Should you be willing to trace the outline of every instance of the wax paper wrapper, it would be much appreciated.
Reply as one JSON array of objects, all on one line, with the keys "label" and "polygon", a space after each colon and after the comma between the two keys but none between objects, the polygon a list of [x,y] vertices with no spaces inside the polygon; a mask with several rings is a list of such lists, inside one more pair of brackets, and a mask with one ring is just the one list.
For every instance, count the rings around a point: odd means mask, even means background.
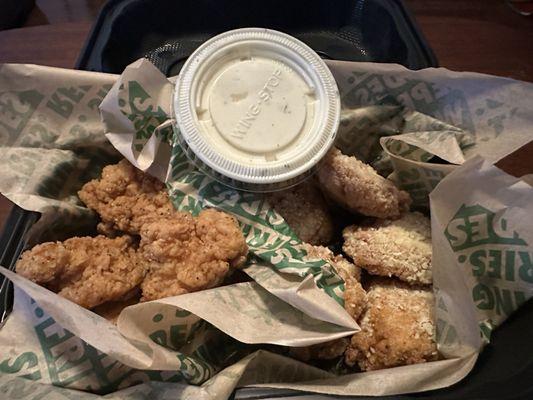
[{"label": "wax paper wrapper", "polygon": [[418,71],[412,71],[400,66],[391,64],[359,63],[328,61],[328,65],[337,80],[344,110],[337,143],[342,150],[369,162],[384,174],[393,172],[391,178],[403,189],[410,193],[415,207],[428,208],[428,195],[441,179],[466,160],[478,154],[483,155],[487,161],[494,163],[532,140],[531,127],[533,123],[533,84],[504,78],[475,73],[454,72],[441,68],[430,68]]},{"label": "wax paper wrapper", "polygon": [[[24,379],[52,385],[43,389],[65,397],[71,395],[57,386],[116,396],[141,394],[161,397],[226,399],[235,387],[249,385],[297,389],[344,395],[379,395],[429,390],[454,384],[470,371],[482,346],[480,321],[492,320],[491,327],[502,321],[488,316],[465,320],[456,310],[474,308],[476,303],[466,286],[450,287],[449,274],[458,275],[454,265],[441,264],[435,279],[437,299],[437,340],[446,360],[385,370],[339,376],[286,357],[286,346],[302,346],[352,334],[358,328],[342,309],[343,282],[324,260],[304,260],[305,252],[286,223],[258,196],[232,190],[203,175],[192,166],[175,139],[170,106],[172,83],[146,61],[139,61],[129,66],[120,77],[26,66],[4,66],[0,72],[4,114],[22,121],[15,132],[9,131],[3,150],[18,157],[17,162],[27,166],[36,156],[26,149],[36,149],[42,159],[23,172],[14,165],[0,180],[0,190],[25,208],[44,213],[27,239],[31,244],[64,232],[65,219],[80,230],[94,228],[95,220],[74,195],[82,184],[118,156],[109,143],[136,166],[166,182],[176,208],[196,213],[206,206],[224,210],[237,216],[252,253],[245,271],[253,281],[129,307],[120,314],[117,326],[5,270],[1,271],[18,285],[14,312],[0,332],[0,343],[5,343],[6,358],[0,361],[1,378],[9,388],[25,387]],[[456,158],[479,145],[473,132],[397,103],[392,94],[374,102],[358,103],[350,86],[362,67],[368,72],[380,67],[372,64],[330,63],[342,93],[344,112],[338,144],[343,150],[373,164],[383,173],[392,172],[395,177],[401,172],[385,142],[385,153],[379,146],[380,137],[413,146],[417,125],[406,123],[414,115],[424,119],[442,139],[443,149],[450,145],[454,150],[437,152],[435,145],[411,149],[411,153],[427,152],[425,162],[454,153]],[[82,121],[93,127],[99,150],[88,154],[69,140],[67,127]],[[88,103],[91,96],[64,97],[79,84],[78,77],[84,77],[89,94],[104,82],[109,92],[100,106],[104,124]],[[22,143],[40,117],[59,140],[47,142],[41,137],[19,149],[9,143]],[[53,117],[47,106],[53,97],[71,105],[72,113],[61,119]],[[46,182],[55,177],[56,163],[65,169],[59,190],[48,192]],[[40,94],[40,101],[28,104],[23,94],[31,89]],[[71,158],[57,162],[51,155],[59,149]],[[528,88],[527,84],[506,80],[501,86]],[[439,78],[443,83],[450,71],[441,70]],[[474,90],[466,96],[470,102],[476,102]],[[498,78],[483,76],[483,85]],[[350,146],[349,137],[365,146]],[[390,137],[400,135],[405,127],[407,136],[400,139]],[[14,177],[17,172],[24,180],[21,186]],[[507,107],[515,100],[503,95]],[[513,130],[501,131],[502,136],[512,136]],[[427,77],[419,78],[428,85],[434,85]],[[92,141],[80,142],[91,148]],[[466,278],[468,269],[460,270]],[[438,182],[445,174],[433,178]]]}]

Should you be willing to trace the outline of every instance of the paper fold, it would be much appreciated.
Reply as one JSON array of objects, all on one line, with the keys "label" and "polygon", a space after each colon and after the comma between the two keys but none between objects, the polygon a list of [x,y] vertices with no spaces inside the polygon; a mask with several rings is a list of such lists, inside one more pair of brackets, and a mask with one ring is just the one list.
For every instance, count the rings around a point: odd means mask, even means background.
[{"label": "paper fold", "polygon": [[[451,385],[467,375],[494,328],[532,295],[531,244],[533,240],[528,218],[531,214],[532,187],[490,165],[529,141],[533,115],[533,85],[502,78],[437,69],[410,71],[396,65],[327,61],[341,92],[343,111],[337,144],[344,152],[366,161],[410,192],[416,207],[432,207],[433,265],[438,347],[447,360],[377,371],[339,376],[285,357],[286,346],[304,346],[350,335],[359,328],[342,308],[344,284],[327,261],[307,259],[305,250],[283,219],[272,210],[262,197],[229,189],[196,170],[179,145],[179,132],[172,127],[171,96],[173,84],[144,59],[131,64],[121,76],[21,65],[0,65],[0,103],[8,106],[0,108],[1,166],[0,191],[25,209],[42,212],[41,220],[24,240],[33,243],[91,231],[97,219],[78,200],[75,192],[105,166],[124,156],[137,167],[165,181],[176,208],[196,214],[204,207],[216,207],[237,217],[252,253],[246,272],[254,281],[131,306],[122,311],[117,326],[4,269],[0,270],[18,286],[14,313],[1,330],[0,381],[23,378],[67,388],[132,395],[140,393],[195,399],[226,399],[235,387],[247,385],[295,389],[341,395],[387,395],[435,389]],[[13,339],[14,332],[20,332],[24,340]]]}]

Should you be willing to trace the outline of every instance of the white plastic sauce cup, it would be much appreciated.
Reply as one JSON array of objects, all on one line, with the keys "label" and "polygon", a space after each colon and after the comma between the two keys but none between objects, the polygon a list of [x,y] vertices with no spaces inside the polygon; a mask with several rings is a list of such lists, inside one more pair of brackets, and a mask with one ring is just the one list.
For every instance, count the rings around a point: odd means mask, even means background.
[{"label": "white plastic sauce cup", "polygon": [[312,174],[317,164],[333,144],[340,119],[340,101],[337,85],[330,71],[320,57],[305,44],[286,34],[268,29],[248,28],[225,32],[205,42],[187,60],[177,80],[173,101],[177,137],[189,157],[203,172],[228,185],[239,189],[258,192],[280,190],[299,183]]}]

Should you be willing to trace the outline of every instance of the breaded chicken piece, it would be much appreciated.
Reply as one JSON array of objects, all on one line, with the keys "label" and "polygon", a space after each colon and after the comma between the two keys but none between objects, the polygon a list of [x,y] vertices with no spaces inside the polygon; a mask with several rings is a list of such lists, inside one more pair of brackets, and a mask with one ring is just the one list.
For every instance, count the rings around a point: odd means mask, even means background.
[{"label": "breaded chicken piece", "polygon": [[[356,320],[357,320],[366,306],[367,300],[366,293],[360,282],[360,278],[361,270],[353,264],[340,255],[335,255],[332,251],[325,247],[319,246],[313,246],[307,243],[303,243],[303,246],[307,252],[307,259],[323,259],[330,263],[345,282],[344,300],[346,312]],[[291,348],[290,352],[292,356],[303,361],[314,360],[329,360],[339,357],[343,355],[349,343],[347,337],[306,347]]]},{"label": "breaded chicken piece", "polygon": [[316,175],[322,191],[333,200],[350,211],[368,216],[383,218],[399,218],[402,212],[409,209],[411,201],[408,193],[397,189],[393,182],[380,176],[372,167],[363,163],[354,157],[343,155],[340,150],[334,147],[327,154],[324,158],[323,163]]},{"label": "breaded chicken piece", "polygon": [[397,220],[379,220],[368,226],[349,226],[343,232],[344,242],[343,251],[354,260],[357,265],[362,267],[371,274],[385,276],[394,276],[411,284],[432,284],[431,260],[432,254],[430,220],[419,212],[407,213],[401,218]]},{"label": "breaded chicken piece", "polygon": [[138,234],[142,225],[153,220],[170,217],[175,211],[163,184],[155,178],[139,170],[124,159],[117,164],[107,166],[103,169],[101,178],[91,181],[84,185],[78,193],[81,200],[91,209],[95,211],[100,215],[102,222],[98,227],[100,232],[114,237],[117,230],[133,234]]},{"label": "breaded chicken piece", "polygon": [[359,322],[361,331],[353,335],[349,346],[345,354],[345,363],[351,366],[358,364],[363,371],[373,370],[436,360],[438,356],[435,340],[434,307],[434,296],[430,289],[416,288],[395,280],[382,278],[373,281],[368,289],[368,302],[367,307]]},{"label": "breaded chicken piece", "polygon": [[306,258],[311,259],[322,259],[328,261],[345,281],[348,279],[355,278],[358,282],[361,277],[361,269],[356,266],[347,260],[341,255],[335,255],[328,247],[312,245],[308,243],[302,243],[302,247],[306,250],[307,254]]},{"label": "breaded chicken piece", "polygon": [[140,230],[141,240],[139,251],[147,263],[149,271],[141,286],[142,292],[142,300],[147,301],[211,288],[220,284],[228,273],[231,267],[238,267],[245,261],[248,249],[243,235],[234,217],[219,211],[209,209],[201,212],[197,218],[188,213],[176,212],[172,218],[160,220],[142,225]]},{"label": "breaded chicken piece", "polygon": [[283,191],[270,193],[265,197],[274,210],[282,216],[294,232],[302,241],[315,245],[325,245],[331,242],[333,235],[333,221],[321,192],[318,190],[313,182],[309,180],[297,186]]},{"label": "breaded chicken piece", "polygon": [[125,297],[120,300],[108,302],[102,304],[94,308],[92,311],[104,318],[116,325],[119,316],[123,309],[131,305],[139,303],[140,297],[140,290],[136,290],[129,293]]},{"label": "breaded chicken piece", "polygon": [[336,271],[345,283],[345,290],[344,294],[345,308],[350,316],[357,320],[366,305],[366,293],[360,282],[361,270],[353,264],[347,260],[341,255],[335,255],[332,251],[325,247],[319,246],[313,246],[304,242],[302,245],[307,250],[307,259],[322,259],[327,261],[334,267]]},{"label": "breaded chicken piece", "polygon": [[124,236],[112,239],[101,236],[95,237],[75,237],[62,242],[49,242],[41,244],[23,253],[16,266],[17,273],[33,281],[86,308],[92,308],[105,302],[118,300],[140,284],[146,273],[142,263],[138,259],[130,237]]},{"label": "breaded chicken piece", "polygon": [[94,180],[86,184],[78,194],[82,201],[101,216],[102,221],[98,226],[99,231],[111,236],[117,235],[117,230],[141,235],[139,254],[148,271],[147,275],[142,284],[142,300],[146,301],[214,287],[220,284],[229,271],[229,267],[237,267],[246,259],[247,245],[235,219],[227,214],[213,210],[203,211],[197,219],[190,214],[175,210],[162,183],[132,166],[128,161],[123,160],[117,164],[105,167],[99,180]]}]

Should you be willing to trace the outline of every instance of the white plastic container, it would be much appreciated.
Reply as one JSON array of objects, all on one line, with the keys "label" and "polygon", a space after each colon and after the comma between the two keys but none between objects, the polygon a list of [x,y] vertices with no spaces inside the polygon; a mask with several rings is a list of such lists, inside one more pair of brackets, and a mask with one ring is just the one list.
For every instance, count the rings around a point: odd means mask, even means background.
[{"label": "white plastic container", "polygon": [[340,113],[340,101],[337,85],[330,71],[320,57],[305,44],[286,34],[266,29],[248,28],[225,32],[204,43],[191,55],[183,67],[176,83],[173,102],[178,139],[193,162],[204,172],[228,185],[245,190],[263,192],[283,189],[296,184],[308,177],[333,143],[338,128]]}]

